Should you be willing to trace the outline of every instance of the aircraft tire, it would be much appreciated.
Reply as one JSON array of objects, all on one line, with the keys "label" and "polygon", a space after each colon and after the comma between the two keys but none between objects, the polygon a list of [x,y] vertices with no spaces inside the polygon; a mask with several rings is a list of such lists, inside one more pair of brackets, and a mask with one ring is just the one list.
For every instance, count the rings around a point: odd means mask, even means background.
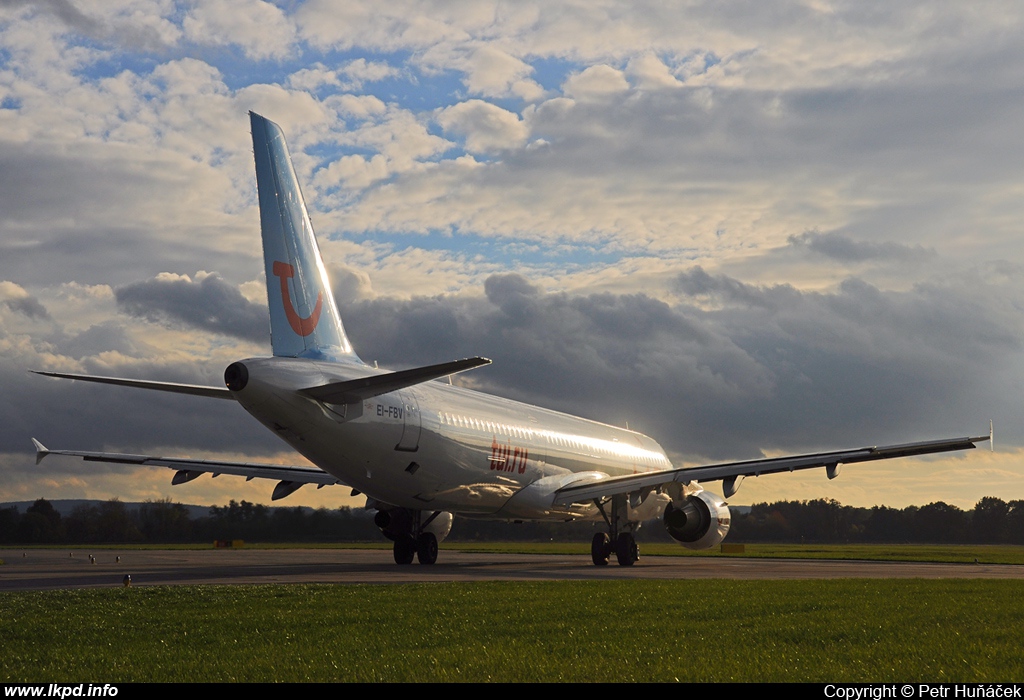
[{"label": "aircraft tire", "polygon": [[632,534],[627,532],[619,534],[615,547],[617,560],[620,566],[632,566],[639,558],[639,548]]},{"label": "aircraft tire", "polygon": [[433,533],[425,532],[419,536],[417,543],[416,552],[418,560],[421,565],[432,565],[436,562],[438,554],[438,545],[436,537]]},{"label": "aircraft tire", "polygon": [[394,541],[393,550],[395,563],[401,565],[407,565],[411,564],[417,551],[416,541],[410,536],[396,536]]},{"label": "aircraft tire", "polygon": [[600,532],[595,534],[592,540],[591,553],[593,562],[595,566],[607,566],[611,551],[610,538],[607,533]]}]

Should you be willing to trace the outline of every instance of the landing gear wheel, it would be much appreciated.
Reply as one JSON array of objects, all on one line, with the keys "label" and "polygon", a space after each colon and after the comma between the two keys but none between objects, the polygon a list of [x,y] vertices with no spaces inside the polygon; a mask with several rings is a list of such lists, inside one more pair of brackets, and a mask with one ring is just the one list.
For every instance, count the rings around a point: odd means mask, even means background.
[{"label": "landing gear wheel", "polygon": [[595,566],[607,566],[611,550],[610,536],[606,533],[600,532],[595,534],[592,540],[591,553],[593,562]]},{"label": "landing gear wheel", "polygon": [[617,539],[615,548],[617,560],[620,566],[632,566],[639,558],[639,548],[632,534],[628,533],[620,533]]},{"label": "landing gear wheel", "polygon": [[404,536],[400,535],[395,537],[393,548],[394,559],[397,565],[407,565],[411,564],[416,553],[417,548],[415,540],[410,536]]},{"label": "landing gear wheel", "polygon": [[416,552],[418,560],[421,565],[432,565],[436,562],[438,554],[438,545],[436,537],[433,533],[425,532],[419,536],[416,548]]}]

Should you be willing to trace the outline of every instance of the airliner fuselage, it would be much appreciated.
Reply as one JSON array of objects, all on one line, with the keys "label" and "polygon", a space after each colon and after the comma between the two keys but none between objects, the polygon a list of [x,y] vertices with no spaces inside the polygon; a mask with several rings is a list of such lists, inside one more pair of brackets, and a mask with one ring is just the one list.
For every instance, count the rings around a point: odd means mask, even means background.
[{"label": "airliner fuselage", "polygon": [[305,387],[384,374],[366,365],[327,362],[295,358],[261,358],[242,361],[248,380],[233,390],[237,400],[250,413],[315,464],[371,498],[400,507],[454,511],[464,515],[525,520],[560,520],[598,516],[594,504],[553,505],[550,496],[565,484],[668,469],[672,466],[661,447],[652,439],[639,433],[436,381],[427,382],[352,403],[328,403],[307,398],[295,393]]}]

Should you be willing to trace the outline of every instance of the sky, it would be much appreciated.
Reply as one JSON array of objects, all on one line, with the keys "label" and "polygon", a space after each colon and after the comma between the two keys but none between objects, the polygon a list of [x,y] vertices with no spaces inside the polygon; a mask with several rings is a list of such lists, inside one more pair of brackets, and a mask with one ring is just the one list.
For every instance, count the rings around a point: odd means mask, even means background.
[{"label": "sky", "polygon": [[[396,369],[481,354],[495,362],[459,379],[467,386],[641,431],[657,439],[677,465],[985,434],[994,420],[996,450],[847,466],[834,482],[819,471],[747,479],[731,503],[829,498],[854,506],[950,503],[969,509],[981,498],[1024,499],[1024,428],[1019,407],[1024,386],[1024,136],[1024,6],[1016,2],[881,1],[680,2],[604,1],[424,2],[205,0],[0,0],[0,501],[69,498],[159,499],[221,505],[232,499],[268,503],[273,484],[225,476],[171,488],[169,472],[51,457],[36,466],[30,437],[50,447],[301,464],[301,458],[232,403],[42,378],[31,369],[220,385],[223,369],[234,360],[271,353],[248,113],[252,109],[283,126],[350,338],[362,359]],[[304,487],[281,505],[362,505],[344,489]]]}]

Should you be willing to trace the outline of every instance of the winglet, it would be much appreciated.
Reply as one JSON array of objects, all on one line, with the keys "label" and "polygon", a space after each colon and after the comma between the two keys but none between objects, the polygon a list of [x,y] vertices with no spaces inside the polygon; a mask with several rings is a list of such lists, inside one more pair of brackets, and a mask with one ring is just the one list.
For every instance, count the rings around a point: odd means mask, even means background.
[{"label": "winglet", "polygon": [[45,457],[50,453],[44,445],[35,438],[31,438],[36,450],[36,465],[38,465],[42,460]]}]

